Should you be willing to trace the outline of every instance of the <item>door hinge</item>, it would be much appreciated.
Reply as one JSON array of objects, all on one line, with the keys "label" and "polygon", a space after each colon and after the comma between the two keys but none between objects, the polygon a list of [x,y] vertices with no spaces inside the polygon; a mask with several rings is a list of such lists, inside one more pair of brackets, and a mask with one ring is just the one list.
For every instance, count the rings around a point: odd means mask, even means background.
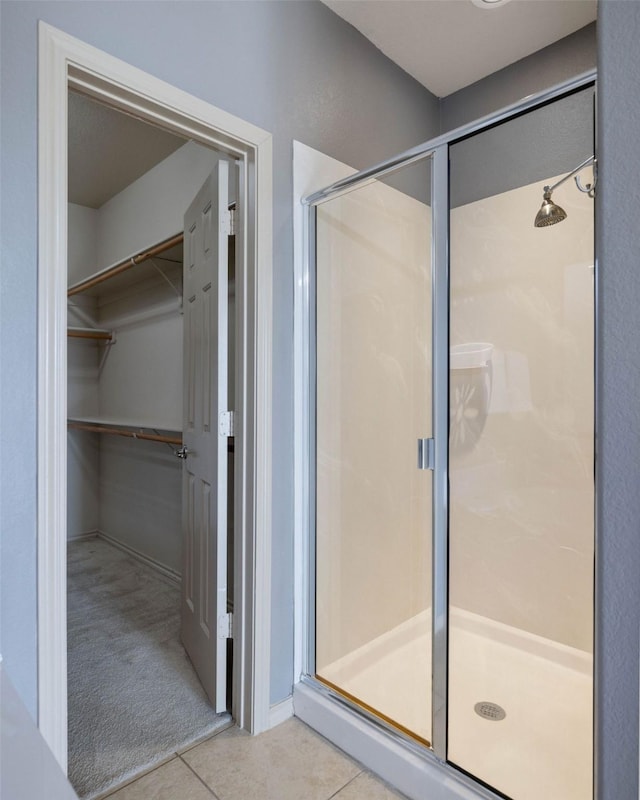
[{"label": "door hinge", "polygon": [[423,439],[418,439],[418,469],[425,470],[434,470],[434,438],[425,438]]},{"label": "door hinge", "polygon": [[219,434],[224,437],[234,437],[234,412],[232,411],[220,412],[219,423]]},{"label": "door hinge", "polygon": [[222,233],[227,235],[231,235],[231,212],[228,210],[220,212],[220,228]]},{"label": "door hinge", "polygon": [[221,212],[221,231],[227,235],[232,236],[236,235],[236,208],[232,208]]},{"label": "door hinge", "polygon": [[218,639],[233,639],[233,613],[226,613],[218,617]]}]

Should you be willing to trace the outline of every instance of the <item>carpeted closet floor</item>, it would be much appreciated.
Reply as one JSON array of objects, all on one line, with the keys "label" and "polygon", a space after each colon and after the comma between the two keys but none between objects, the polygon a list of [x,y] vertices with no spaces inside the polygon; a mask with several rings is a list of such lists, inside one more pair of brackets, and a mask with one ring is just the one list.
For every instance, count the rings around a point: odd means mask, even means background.
[{"label": "carpeted closet floor", "polygon": [[93,797],[196,740],[230,723],[230,715],[215,715],[180,642],[180,590],[172,581],[99,538],[68,543],[68,673],[69,707],[69,778],[81,798]]}]

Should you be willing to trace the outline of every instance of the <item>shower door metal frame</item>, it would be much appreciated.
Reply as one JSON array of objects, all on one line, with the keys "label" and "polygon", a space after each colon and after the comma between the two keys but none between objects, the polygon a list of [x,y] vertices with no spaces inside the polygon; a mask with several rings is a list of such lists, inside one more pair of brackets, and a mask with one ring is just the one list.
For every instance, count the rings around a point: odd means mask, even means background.
[{"label": "shower door metal frame", "polygon": [[[302,533],[302,561],[305,566],[307,591],[300,600],[305,608],[304,622],[296,634],[303,639],[301,674],[296,676],[300,690],[300,709],[314,693],[328,701],[344,719],[344,709],[377,727],[389,739],[413,755],[418,754],[436,782],[446,780],[450,791],[456,788],[467,798],[470,788],[479,799],[504,797],[447,762],[448,640],[448,601],[449,541],[448,537],[449,331],[449,145],[597,83],[597,70],[589,71],[404,152],[379,164],[356,173],[310,195],[302,200],[305,210],[304,307],[300,309],[308,356],[295,387],[302,395],[306,412],[297,429],[303,436],[302,463],[296,465],[302,470],[306,505],[306,528]],[[432,384],[434,459],[433,481],[432,648],[432,735],[431,750],[315,679],[315,412],[316,367],[315,310],[316,206],[358,188],[425,158],[432,158],[432,365]],[[597,675],[595,670],[598,640],[596,631],[594,654],[594,701],[598,698]],[[597,766],[595,742],[597,730],[597,706],[594,702],[594,770]],[[595,594],[594,625],[599,601],[598,587],[596,583]],[[595,550],[597,555],[598,534],[594,516]],[[597,330],[597,293],[594,304],[595,324]],[[594,454],[598,435],[594,424]],[[294,689],[294,708],[298,708]],[[378,765],[378,771],[385,777],[383,769]],[[596,253],[595,262],[596,277],[598,268]],[[390,770],[387,779],[394,780]]]},{"label": "shower door metal frame", "polygon": [[[433,458],[432,504],[432,691],[431,750],[443,762],[446,758],[447,708],[448,596],[448,345],[449,335],[448,222],[449,189],[448,174],[448,142],[421,150],[415,154],[405,154],[382,165],[373,172],[366,170],[307,198],[306,235],[308,246],[308,285],[309,376],[311,380],[316,374],[316,307],[315,286],[316,210],[318,205],[364,186],[417,162],[431,160],[430,194],[432,222],[431,257],[432,379],[431,383]],[[316,508],[315,503],[315,421],[316,417],[315,392],[310,390],[308,401],[310,425],[309,432],[309,510],[310,530],[315,531]],[[315,664],[315,547],[308,546],[309,611],[307,651],[307,668]],[[358,711],[404,737],[410,738],[382,719],[353,704]],[[436,391],[437,386],[445,389]]]},{"label": "shower door metal frame", "polygon": [[[432,714],[431,747],[438,757],[445,759],[447,719],[447,661],[435,655],[448,650],[447,586],[448,486],[448,391],[435,393],[435,387],[448,385],[448,145],[442,145],[390,161],[370,176],[367,172],[354,175],[359,180],[346,180],[347,185],[325,195],[321,192],[303,200],[307,207],[305,237],[307,244],[307,269],[309,358],[308,363],[309,381],[316,375],[316,305],[315,286],[316,208],[323,203],[378,180],[414,163],[430,160],[432,164],[430,194],[432,222],[431,257],[432,379],[431,383],[433,456],[432,510],[432,650],[432,696],[440,701]],[[308,493],[310,529],[315,533],[315,476],[316,453],[315,443],[316,395],[309,382],[308,408],[310,421],[308,442],[309,464]],[[307,668],[315,664],[315,581],[316,567],[314,546],[309,546],[307,554],[308,586]],[[411,738],[390,724],[359,706],[352,704],[359,712],[413,742]],[[435,189],[438,185],[438,206],[441,210],[436,212]],[[438,733],[436,749],[434,732],[437,727]],[[309,675],[318,686],[326,687]],[[438,263],[446,269],[437,269]]]}]

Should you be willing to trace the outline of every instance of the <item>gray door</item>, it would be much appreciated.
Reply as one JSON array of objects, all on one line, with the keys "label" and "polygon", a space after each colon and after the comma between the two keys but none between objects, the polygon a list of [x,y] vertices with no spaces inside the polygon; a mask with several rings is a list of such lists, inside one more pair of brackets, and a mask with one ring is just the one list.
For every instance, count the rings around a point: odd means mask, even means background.
[{"label": "gray door", "polygon": [[226,673],[228,621],[227,612],[227,437],[225,426],[228,399],[228,323],[228,204],[229,162],[220,161],[195,198],[184,217],[184,385],[183,440],[188,452],[183,469],[183,570],[181,612],[181,633],[184,646],[216,712],[226,711]]}]

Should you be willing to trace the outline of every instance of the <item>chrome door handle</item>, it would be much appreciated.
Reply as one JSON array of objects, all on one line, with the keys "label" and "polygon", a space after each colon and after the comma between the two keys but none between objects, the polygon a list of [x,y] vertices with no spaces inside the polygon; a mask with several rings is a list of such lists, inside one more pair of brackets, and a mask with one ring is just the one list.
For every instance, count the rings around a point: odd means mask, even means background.
[{"label": "chrome door handle", "polygon": [[417,465],[420,470],[434,470],[434,438],[423,438],[418,440],[418,461]]}]

